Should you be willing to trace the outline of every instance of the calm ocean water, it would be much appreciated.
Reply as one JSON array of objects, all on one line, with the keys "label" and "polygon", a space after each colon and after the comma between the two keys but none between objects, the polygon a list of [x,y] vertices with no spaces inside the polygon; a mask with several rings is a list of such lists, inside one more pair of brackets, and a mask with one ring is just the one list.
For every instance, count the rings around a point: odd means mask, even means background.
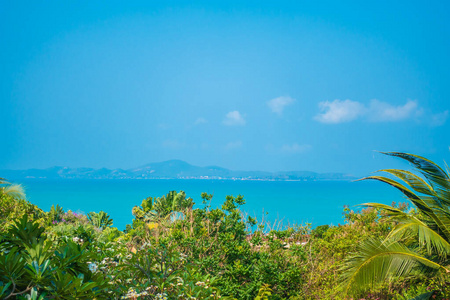
[{"label": "calm ocean water", "polygon": [[172,190],[182,190],[197,203],[197,207],[201,205],[201,193],[205,192],[214,194],[211,205],[216,208],[223,203],[226,195],[243,195],[246,200],[243,210],[250,215],[260,219],[265,211],[269,213],[264,217],[271,221],[282,220],[284,224],[310,222],[315,226],[325,224],[334,224],[343,223],[342,213],[344,205],[354,206],[366,202],[377,202],[389,204],[393,201],[404,201],[402,194],[386,184],[366,181],[360,182],[336,181],[294,181],[284,182],[262,181],[199,180],[50,180],[24,180],[20,182],[25,186],[28,200],[45,210],[49,210],[52,204],[59,204],[65,209],[84,213],[103,210],[112,216],[114,223],[119,229],[124,229],[126,224],[130,224],[133,218],[131,212],[133,206],[140,205],[143,199],[150,196],[155,197],[161,196]]}]

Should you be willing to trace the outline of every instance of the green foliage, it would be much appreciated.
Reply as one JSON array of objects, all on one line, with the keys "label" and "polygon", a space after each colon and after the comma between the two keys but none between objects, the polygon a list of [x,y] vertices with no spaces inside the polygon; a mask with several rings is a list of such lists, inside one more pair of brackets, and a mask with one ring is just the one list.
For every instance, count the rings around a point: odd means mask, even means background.
[{"label": "green foliage", "polygon": [[68,241],[63,244],[54,244],[47,239],[43,228],[36,222],[29,222],[26,214],[22,219],[16,222],[0,240],[0,281],[3,287],[1,291],[5,299],[31,292],[23,299],[41,299],[45,297],[52,298],[56,297],[60,299],[93,299],[103,294],[107,284],[106,278],[101,274],[95,274],[87,268],[91,255],[84,246]]},{"label": "green foliage", "polygon": [[12,224],[12,222],[21,218],[26,214],[30,220],[37,220],[41,223],[43,222],[44,212],[36,206],[30,203],[25,199],[25,195],[21,186],[19,185],[12,185],[6,182],[4,179],[0,178],[0,224],[3,224],[0,227],[0,234],[6,231],[8,227]]},{"label": "green foliage", "polygon": [[60,222],[65,219],[63,218],[64,214],[64,211],[62,207],[57,204],[56,207],[53,204],[52,206],[49,213],[48,214],[48,218],[50,222],[54,224]]},{"label": "green foliage", "polygon": [[323,238],[326,233],[330,227],[329,225],[319,225],[321,226],[317,226],[311,233],[314,237],[319,238]]},{"label": "green foliage", "polygon": [[103,211],[98,212],[100,213],[91,212],[87,214],[87,217],[90,224],[98,228],[104,229],[108,227],[113,225],[113,221],[108,214]]},{"label": "green foliage", "polygon": [[182,212],[193,207],[194,203],[192,198],[186,198],[186,195],[184,191],[180,191],[178,194],[176,191],[170,191],[168,194],[161,197],[155,198],[149,197],[143,200],[141,206],[135,206],[132,211],[132,212],[136,219],[146,222],[156,222],[166,218],[173,215],[177,212]]},{"label": "green foliage", "polygon": [[[387,236],[389,225],[379,221],[380,216],[377,210],[371,208],[356,212],[345,207],[344,212],[345,224],[337,226],[319,226],[315,228],[304,242],[303,249],[305,253],[306,259],[305,283],[302,288],[301,299],[347,299],[339,282],[342,262],[349,252],[354,252],[359,242],[368,239]],[[389,289],[384,287],[376,287],[373,291],[359,296],[365,299],[377,299],[379,295],[385,294],[386,298],[381,297],[378,299],[394,299],[390,295]]]},{"label": "green foliage", "polygon": [[[302,284],[302,256],[296,252],[288,250],[280,243],[272,238],[266,240],[264,245],[254,245],[248,237],[247,225],[244,217],[238,208],[246,202],[242,196],[227,196],[226,200],[221,209],[211,209],[207,202],[211,200],[210,195],[203,194],[206,206],[201,209],[192,209],[185,212],[186,217],[167,224],[161,224],[148,232],[147,239],[151,239],[151,245],[160,244],[177,245],[178,250],[184,255],[189,263],[194,266],[197,273],[211,276],[219,279],[211,284],[223,294],[233,298],[246,299],[252,299],[257,296],[258,292],[263,284],[269,284],[273,287],[275,299],[280,299],[296,293]],[[258,232],[258,236],[264,236],[262,232]],[[269,251],[271,247],[276,251]],[[291,235],[295,235],[292,230]]]}]

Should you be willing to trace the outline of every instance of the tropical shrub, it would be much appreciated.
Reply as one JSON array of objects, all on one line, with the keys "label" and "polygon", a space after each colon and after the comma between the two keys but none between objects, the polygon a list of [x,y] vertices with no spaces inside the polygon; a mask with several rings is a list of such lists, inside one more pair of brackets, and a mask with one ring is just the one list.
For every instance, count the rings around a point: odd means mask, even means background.
[{"label": "tropical shrub", "polygon": [[149,197],[143,200],[141,206],[135,206],[132,211],[133,214],[137,220],[149,222],[159,221],[168,217],[172,215],[177,212],[182,212],[188,209],[193,207],[194,203],[192,198],[186,198],[186,195],[184,191],[177,192],[175,191],[171,191],[166,195],[159,197],[155,198]]},{"label": "tropical shrub", "polygon": [[98,212],[100,213],[91,212],[87,214],[87,218],[90,224],[98,228],[104,229],[113,225],[113,221],[108,214],[103,211]]},{"label": "tropical shrub", "polygon": [[[306,254],[306,259],[307,268],[304,273],[305,279],[305,283],[301,289],[301,297],[298,299],[348,299],[339,283],[342,262],[349,252],[355,251],[359,243],[367,239],[385,237],[389,231],[390,224],[382,221],[378,210],[371,208],[356,212],[346,207],[343,215],[345,224],[336,226],[323,225],[319,226],[312,230],[304,247]],[[361,298],[368,299],[378,299],[377,294],[382,294],[392,298],[392,291],[387,287],[378,286],[365,294],[360,294]]]},{"label": "tropical shrub", "polygon": [[23,189],[20,185],[7,183],[4,179],[0,178],[0,224],[3,224],[0,227],[0,234],[6,231],[13,221],[17,220],[21,218],[26,214],[30,220],[39,220],[42,224],[45,215],[43,211],[36,206],[32,204],[25,199],[25,194]]},{"label": "tropical shrub", "polygon": [[41,296],[46,298],[71,299],[92,299],[103,296],[108,287],[107,278],[89,268],[89,262],[92,258],[91,253],[86,250],[86,245],[80,245],[68,239],[63,243],[54,244],[47,240],[43,228],[36,222],[30,222],[26,214],[23,218],[14,223],[2,237],[0,241],[0,275],[1,297],[5,299],[29,293],[30,297]]}]

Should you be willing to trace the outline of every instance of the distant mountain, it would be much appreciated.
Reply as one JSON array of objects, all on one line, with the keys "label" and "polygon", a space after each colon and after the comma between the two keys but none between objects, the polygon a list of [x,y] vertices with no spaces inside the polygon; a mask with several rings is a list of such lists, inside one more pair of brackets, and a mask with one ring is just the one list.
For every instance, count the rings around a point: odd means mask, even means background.
[{"label": "distant mountain", "polygon": [[44,169],[12,170],[0,170],[0,177],[11,179],[42,178],[49,179],[222,179],[245,180],[277,180],[281,181],[286,180],[348,180],[353,179],[353,176],[340,173],[318,173],[306,171],[273,172],[251,171],[236,171],[216,166],[199,167],[180,160],[170,160],[168,161],[147,164],[140,167],[125,170],[123,169],[106,169],[55,167]]}]

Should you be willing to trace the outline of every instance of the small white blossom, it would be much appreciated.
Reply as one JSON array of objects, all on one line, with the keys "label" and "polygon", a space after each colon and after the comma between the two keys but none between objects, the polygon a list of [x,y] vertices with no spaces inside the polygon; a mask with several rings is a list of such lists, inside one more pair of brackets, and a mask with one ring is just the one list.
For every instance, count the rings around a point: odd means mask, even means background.
[{"label": "small white blossom", "polygon": [[94,263],[89,263],[88,267],[91,272],[95,272],[97,271],[97,267],[99,267]]}]

